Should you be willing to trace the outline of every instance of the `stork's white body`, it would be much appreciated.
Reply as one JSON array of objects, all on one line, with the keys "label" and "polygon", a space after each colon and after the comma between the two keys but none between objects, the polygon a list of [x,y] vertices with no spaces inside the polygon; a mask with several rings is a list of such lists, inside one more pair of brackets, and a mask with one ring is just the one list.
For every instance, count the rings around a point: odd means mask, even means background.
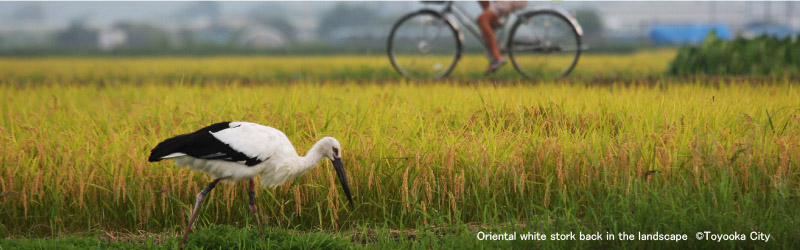
[{"label": "stork's white body", "polygon": [[236,181],[254,178],[257,175],[262,174],[260,181],[264,187],[274,188],[282,184],[288,180],[297,177],[310,169],[309,167],[305,169],[293,167],[297,165],[284,161],[270,159],[254,166],[250,167],[242,167],[242,164],[235,163],[218,160],[210,160],[200,159],[189,156],[181,156],[175,158],[175,165],[185,167],[210,174],[215,179],[221,179],[231,181]]},{"label": "stork's white body", "polygon": [[315,147],[304,157],[300,157],[286,135],[282,132],[272,127],[246,122],[230,122],[230,128],[216,132],[210,132],[215,138],[245,155],[257,158],[264,161],[253,166],[248,166],[240,162],[233,162],[224,160],[196,158],[182,153],[171,154],[161,159],[168,159],[173,158],[176,165],[207,173],[216,179],[221,179],[229,181],[236,181],[255,178],[260,173],[262,186],[274,188],[293,178],[297,177],[317,165],[323,157]]}]

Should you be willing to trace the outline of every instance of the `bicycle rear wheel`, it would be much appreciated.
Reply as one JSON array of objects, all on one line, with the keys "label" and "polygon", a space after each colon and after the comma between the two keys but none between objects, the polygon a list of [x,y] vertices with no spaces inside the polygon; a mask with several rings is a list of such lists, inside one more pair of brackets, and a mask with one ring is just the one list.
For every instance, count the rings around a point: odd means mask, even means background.
[{"label": "bicycle rear wheel", "polygon": [[517,70],[528,78],[548,78],[563,77],[569,74],[578,62],[581,50],[581,43],[580,36],[576,29],[566,17],[556,11],[542,10],[522,14],[512,28],[508,45],[510,58]]},{"label": "bicycle rear wheel", "polygon": [[393,27],[388,40],[388,55],[394,68],[404,76],[414,79],[437,79],[448,75],[454,68],[461,54],[462,44],[458,33],[452,24],[438,13],[430,10],[423,10],[406,15],[400,19]]}]

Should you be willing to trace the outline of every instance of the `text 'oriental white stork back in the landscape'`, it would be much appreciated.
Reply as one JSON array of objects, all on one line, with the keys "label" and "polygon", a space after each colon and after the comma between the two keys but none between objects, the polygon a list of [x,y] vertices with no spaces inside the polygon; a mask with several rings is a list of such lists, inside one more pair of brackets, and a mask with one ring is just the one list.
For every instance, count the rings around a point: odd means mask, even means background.
[{"label": "text 'oriental white stork back in the landscape'", "polygon": [[261,174],[262,186],[274,188],[288,180],[296,177],[316,166],[323,157],[330,159],[351,205],[353,204],[352,199],[341,158],[341,147],[339,142],[331,137],[324,137],[313,146],[304,157],[299,156],[285,134],[275,128],[247,122],[224,122],[211,125],[192,133],[172,137],[158,144],[151,152],[149,161],[154,162],[166,159],[174,159],[177,165],[208,173],[215,179],[196,196],[196,203],[185,232],[179,247],[185,242],[203,199],[215,186],[221,180],[237,181],[249,179],[249,206],[259,230],[263,234],[257,215],[254,193],[254,176]]}]

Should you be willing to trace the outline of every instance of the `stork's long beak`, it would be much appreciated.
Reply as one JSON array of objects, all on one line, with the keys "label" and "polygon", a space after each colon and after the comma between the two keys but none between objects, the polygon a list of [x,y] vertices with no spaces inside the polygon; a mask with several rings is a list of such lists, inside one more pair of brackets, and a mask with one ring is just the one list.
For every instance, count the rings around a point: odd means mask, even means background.
[{"label": "stork's long beak", "polygon": [[332,162],[333,165],[345,193],[350,203],[351,207],[353,206],[353,202],[346,175],[341,158],[335,158]]}]

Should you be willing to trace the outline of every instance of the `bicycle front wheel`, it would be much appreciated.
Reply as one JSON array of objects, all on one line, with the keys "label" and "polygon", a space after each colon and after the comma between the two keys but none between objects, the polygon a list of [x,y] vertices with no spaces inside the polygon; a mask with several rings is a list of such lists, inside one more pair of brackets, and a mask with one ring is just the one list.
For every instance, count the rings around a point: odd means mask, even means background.
[{"label": "bicycle front wheel", "polygon": [[511,37],[508,41],[509,55],[516,69],[522,74],[529,78],[550,78],[563,77],[569,74],[578,62],[581,50],[580,36],[576,29],[566,17],[555,11],[544,10],[522,14],[512,28]]},{"label": "bicycle front wheel", "polygon": [[388,55],[394,68],[404,76],[414,79],[437,79],[448,75],[454,68],[461,54],[461,42],[457,31],[451,23],[437,12],[425,10],[405,15],[393,27],[388,40]]}]

